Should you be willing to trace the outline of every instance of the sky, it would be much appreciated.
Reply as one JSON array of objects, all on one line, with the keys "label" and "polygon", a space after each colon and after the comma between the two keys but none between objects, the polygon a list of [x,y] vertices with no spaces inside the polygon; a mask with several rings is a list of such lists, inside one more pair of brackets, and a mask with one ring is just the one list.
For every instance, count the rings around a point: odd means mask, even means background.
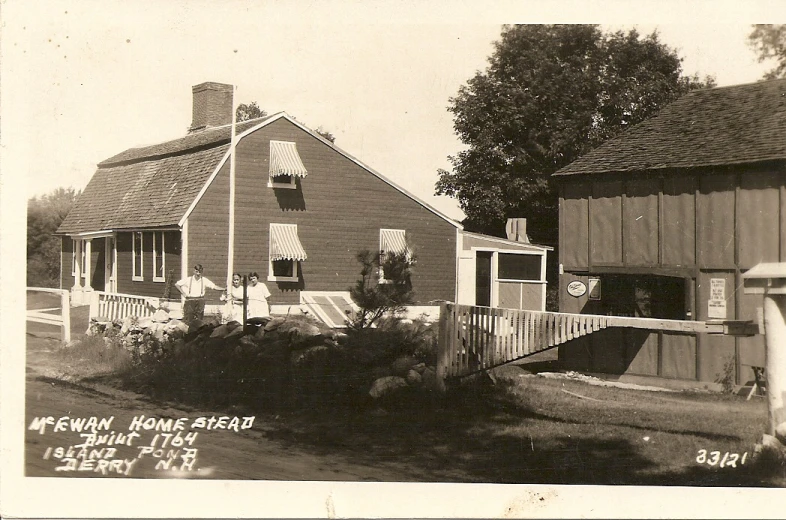
[{"label": "sky", "polygon": [[[13,179],[25,178],[25,197],[45,194],[59,187],[84,188],[100,161],[131,147],[165,141],[184,135],[191,121],[191,86],[209,80],[237,85],[237,102],[256,102],[269,113],[285,111],[313,129],[320,126],[334,134],[338,146],[454,219],[463,217],[456,200],[433,196],[438,168],[450,169],[448,158],[464,148],[453,131],[452,115],[447,110],[450,98],[478,71],[485,68],[508,12],[513,21],[540,21],[540,16],[553,17],[555,10],[543,6],[560,4],[529,3],[533,10],[521,10],[522,1],[507,10],[488,8],[473,14],[467,3],[373,3],[333,2],[318,4],[303,2],[194,2],[6,2],[4,6],[2,119],[15,121],[8,139],[23,164]],[[684,72],[715,76],[719,86],[757,81],[769,65],[759,63],[745,41],[752,21],[760,21],[765,9],[729,7],[714,8],[670,17],[668,9],[609,15],[608,30],[629,29],[640,20],[655,22],[636,26],[643,35],[657,29],[663,42],[677,49],[684,58]],[[334,10],[316,9],[316,5],[334,5]]]}]

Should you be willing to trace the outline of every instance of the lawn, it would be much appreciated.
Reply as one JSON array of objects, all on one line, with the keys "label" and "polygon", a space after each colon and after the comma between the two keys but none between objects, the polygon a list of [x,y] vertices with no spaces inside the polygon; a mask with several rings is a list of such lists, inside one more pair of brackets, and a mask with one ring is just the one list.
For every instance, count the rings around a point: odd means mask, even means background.
[{"label": "lawn", "polygon": [[327,414],[316,411],[293,414],[277,422],[279,429],[269,433],[296,444],[341,453],[352,459],[408,461],[425,469],[443,468],[447,480],[458,471],[473,482],[625,485],[736,486],[784,486],[785,477],[760,477],[750,470],[754,445],[766,428],[767,409],[763,399],[746,401],[741,397],[707,393],[661,392],[594,386],[579,381],[551,379],[529,375],[523,367],[507,367],[494,386],[461,388],[441,403],[400,403],[364,413],[349,410]]}]

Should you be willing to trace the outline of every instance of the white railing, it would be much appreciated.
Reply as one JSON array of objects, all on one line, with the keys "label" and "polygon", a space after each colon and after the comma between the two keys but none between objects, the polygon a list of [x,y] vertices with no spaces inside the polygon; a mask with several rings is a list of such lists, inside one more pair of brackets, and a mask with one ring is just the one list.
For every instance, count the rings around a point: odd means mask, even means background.
[{"label": "white railing", "polygon": [[[27,287],[27,291],[40,292],[56,294],[60,296],[60,306],[55,308],[27,309],[26,314],[27,321],[47,324],[61,327],[62,335],[62,341],[67,343],[71,341],[70,331],[71,327],[70,312],[70,293],[66,290],[45,288]],[[53,314],[53,311],[59,310],[61,314]]]},{"label": "white railing", "polygon": [[110,293],[102,291],[93,291],[90,300],[90,308],[89,317],[91,320],[100,318],[107,321],[120,320],[130,317],[134,317],[139,318],[152,316],[158,308],[159,298],[146,297],[117,293]]}]

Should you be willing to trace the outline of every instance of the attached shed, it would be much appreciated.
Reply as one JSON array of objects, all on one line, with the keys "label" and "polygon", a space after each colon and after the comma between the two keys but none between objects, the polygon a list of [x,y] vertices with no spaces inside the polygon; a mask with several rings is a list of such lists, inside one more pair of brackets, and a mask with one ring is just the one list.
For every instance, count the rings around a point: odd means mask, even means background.
[{"label": "attached shed", "polygon": [[[663,109],[657,116],[634,127],[554,174],[559,184],[560,231],[559,236],[560,308],[562,312],[695,320],[759,320],[759,298],[743,294],[741,274],[760,262],[786,261],[786,79],[691,92]],[[750,366],[764,366],[763,337],[715,336],[612,329],[574,341],[560,349],[560,360],[569,368],[612,374],[636,374],[712,382],[731,372],[738,385],[754,378]]]}]

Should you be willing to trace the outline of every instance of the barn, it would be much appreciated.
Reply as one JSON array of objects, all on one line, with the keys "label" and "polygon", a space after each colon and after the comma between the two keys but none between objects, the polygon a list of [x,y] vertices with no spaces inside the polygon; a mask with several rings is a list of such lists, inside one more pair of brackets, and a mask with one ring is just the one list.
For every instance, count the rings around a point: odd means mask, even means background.
[{"label": "barn", "polygon": [[[786,78],[747,84],[694,91],[663,108],[658,115],[631,128],[554,174],[559,190],[559,235],[560,311],[576,313],[695,320],[760,320],[760,298],[742,292],[742,274],[760,262],[786,262]],[[663,332],[614,328],[593,334],[560,348],[560,360],[566,368],[609,374],[631,374],[707,382],[717,381],[729,374],[739,385],[753,379],[751,366],[764,366],[763,336],[742,337]]]},{"label": "barn", "polygon": [[[194,263],[203,264],[206,276],[223,287],[229,270],[242,273],[258,272],[271,293],[272,312],[294,312],[309,304],[332,309],[340,322],[348,288],[360,277],[360,266],[354,258],[359,251],[414,252],[417,260],[412,279],[417,311],[438,310],[438,302],[456,300],[539,309],[545,305],[545,257],[550,248],[529,243],[521,220],[510,226],[511,240],[466,233],[461,224],[436,210],[284,112],[233,124],[234,87],[209,81],[193,87],[192,124],[186,136],[162,143],[126,150],[99,163],[95,174],[57,231],[62,238],[61,288],[69,288],[75,301],[89,302],[98,291],[159,298],[172,297],[172,282],[188,276]],[[208,294],[208,304],[219,305],[218,294]],[[499,280],[499,268],[507,278]]]}]

